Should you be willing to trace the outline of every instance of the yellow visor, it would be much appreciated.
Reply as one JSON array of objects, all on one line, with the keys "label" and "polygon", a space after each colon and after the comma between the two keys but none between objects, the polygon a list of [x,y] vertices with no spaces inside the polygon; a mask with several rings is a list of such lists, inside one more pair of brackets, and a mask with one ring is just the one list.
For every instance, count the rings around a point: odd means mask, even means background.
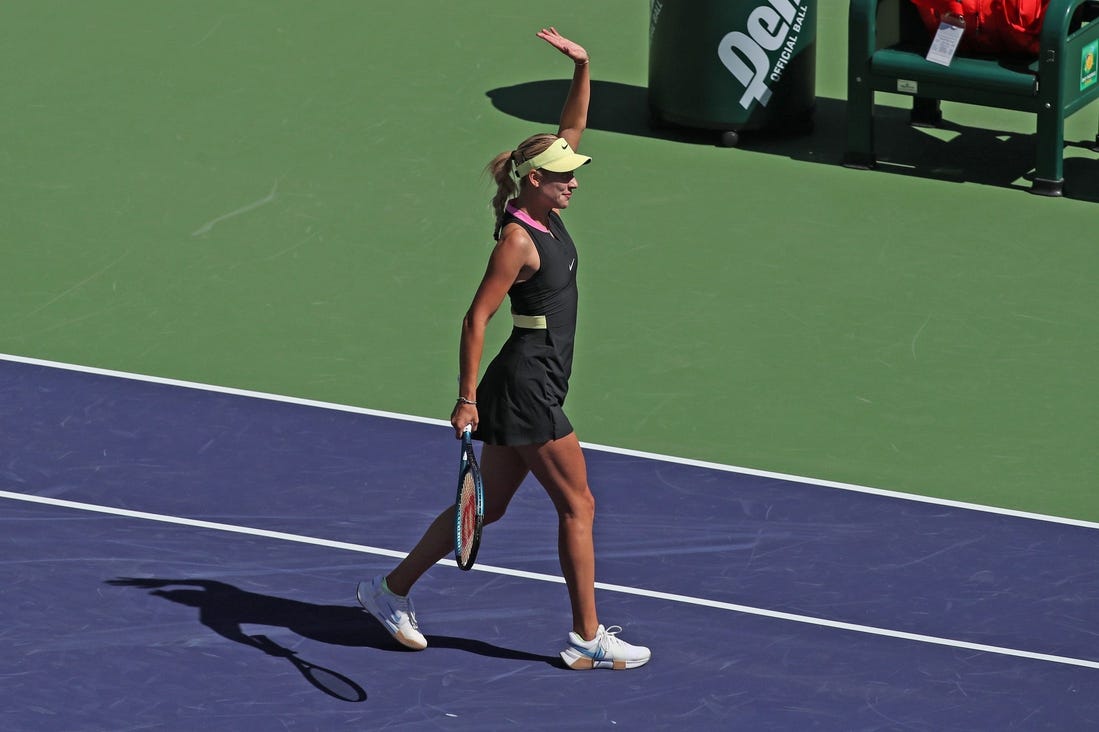
[{"label": "yellow visor", "polygon": [[516,166],[514,174],[517,179],[521,179],[533,170],[542,169],[554,172],[570,172],[590,162],[591,158],[575,152],[564,138],[558,138],[546,150],[532,158]]}]

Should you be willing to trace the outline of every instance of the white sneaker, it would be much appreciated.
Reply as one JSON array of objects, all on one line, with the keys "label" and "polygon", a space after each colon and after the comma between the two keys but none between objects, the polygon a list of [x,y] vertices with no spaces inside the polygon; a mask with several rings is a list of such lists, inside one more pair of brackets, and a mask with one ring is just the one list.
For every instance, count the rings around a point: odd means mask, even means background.
[{"label": "white sneaker", "polygon": [[407,597],[402,597],[391,592],[386,585],[384,575],[379,575],[369,582],[363,581],[358,584],[356,594],[359,604],[385,627],[400,644],[415,650],[421,650],[427,647],[426,638],[419,632],[416,617],[411,600]]},{"label": "white sneaker", "polygon": [[616,634],[623,629],[619,626],[609,628],[599,625],[596,636],[592,641],[587,641],[574,632],[569,632],[569,647],[560,653],[561,658],[569,668],[579,670],[605,668],[617,670],[641,667],[650,660],[651,655],[650,648],[632,645],[618,638]]}]

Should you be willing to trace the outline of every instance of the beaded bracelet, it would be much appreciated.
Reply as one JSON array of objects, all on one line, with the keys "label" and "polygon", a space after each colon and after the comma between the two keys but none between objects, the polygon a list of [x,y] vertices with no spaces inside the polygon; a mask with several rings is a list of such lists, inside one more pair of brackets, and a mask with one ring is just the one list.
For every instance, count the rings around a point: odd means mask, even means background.
[{"label": "beaded bracelet", "polygon": [[460,396],[456,399],[458,403],[466,404],[474,406],[477,406],[477,402],[473,400],[470,400],[464,397]]}]

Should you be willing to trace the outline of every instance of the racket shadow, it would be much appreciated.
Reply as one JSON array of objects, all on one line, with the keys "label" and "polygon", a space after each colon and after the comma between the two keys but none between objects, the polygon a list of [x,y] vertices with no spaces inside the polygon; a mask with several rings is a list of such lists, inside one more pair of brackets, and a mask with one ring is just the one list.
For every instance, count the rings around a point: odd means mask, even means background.
[{"label": "racket shadow", "polygon": [[327,668],[313,664],[298,657],[297,653],[290,649],[280,646],[265,635],[250,636],[255,646],[269,655],[276,657],[286,658],[303,676],[314,687],[328,695],[341,700],[351,702],[361,702],[367,699],[367,692],[349,677]]},{"label": "racket shadow", "polygon": [[[225,582],[198,578],[173,579],[163,578],[121,578],[106,580],[109,585],[150,590],[149,594],[183,605],[196,608],[199,613],[199,622],[224,638],[269,652],[271,641],[256,641],[257,636],[248,635],[242,628],[243,624],[264,625],[284,628],[304,638],[322,643],[341,646],[371,648],[383,651],[412,652],[400,645],[358,606],[322,605],[246,591]],[[552,665],[561,665],[558,658],[500,647],[478,640],[428,634],[429,647],[446,648],[504,660],[548,663]]]}]

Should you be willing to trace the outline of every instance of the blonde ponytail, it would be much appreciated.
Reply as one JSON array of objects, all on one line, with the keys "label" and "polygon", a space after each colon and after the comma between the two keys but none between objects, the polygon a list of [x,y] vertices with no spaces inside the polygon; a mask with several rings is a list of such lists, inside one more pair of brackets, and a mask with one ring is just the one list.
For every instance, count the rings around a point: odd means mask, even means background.
[{"label": "blonde ponytail", "polygon": [[515,159],[516,151],[506,151],[497,155],[486,167],[486,171],[492,178],[496,185],[496,191],[490,205],[494,213],[495,220],[494,239],[498,239],[507,202],[518,194],[519,186],[514,176],[516,164]]},{"label": "blonde ponytail", "polygon": [[502,152],[493,158],[486,167],[486,171],[492,178],[497,188],[490,205],[495,216],[494,240],[499,238],[507,202],[519,195],[522,183],[515,175],[516,167],[543,152],[558,138],[555,134],[541,133],[532,136],[520,143],[515,150]]}]

